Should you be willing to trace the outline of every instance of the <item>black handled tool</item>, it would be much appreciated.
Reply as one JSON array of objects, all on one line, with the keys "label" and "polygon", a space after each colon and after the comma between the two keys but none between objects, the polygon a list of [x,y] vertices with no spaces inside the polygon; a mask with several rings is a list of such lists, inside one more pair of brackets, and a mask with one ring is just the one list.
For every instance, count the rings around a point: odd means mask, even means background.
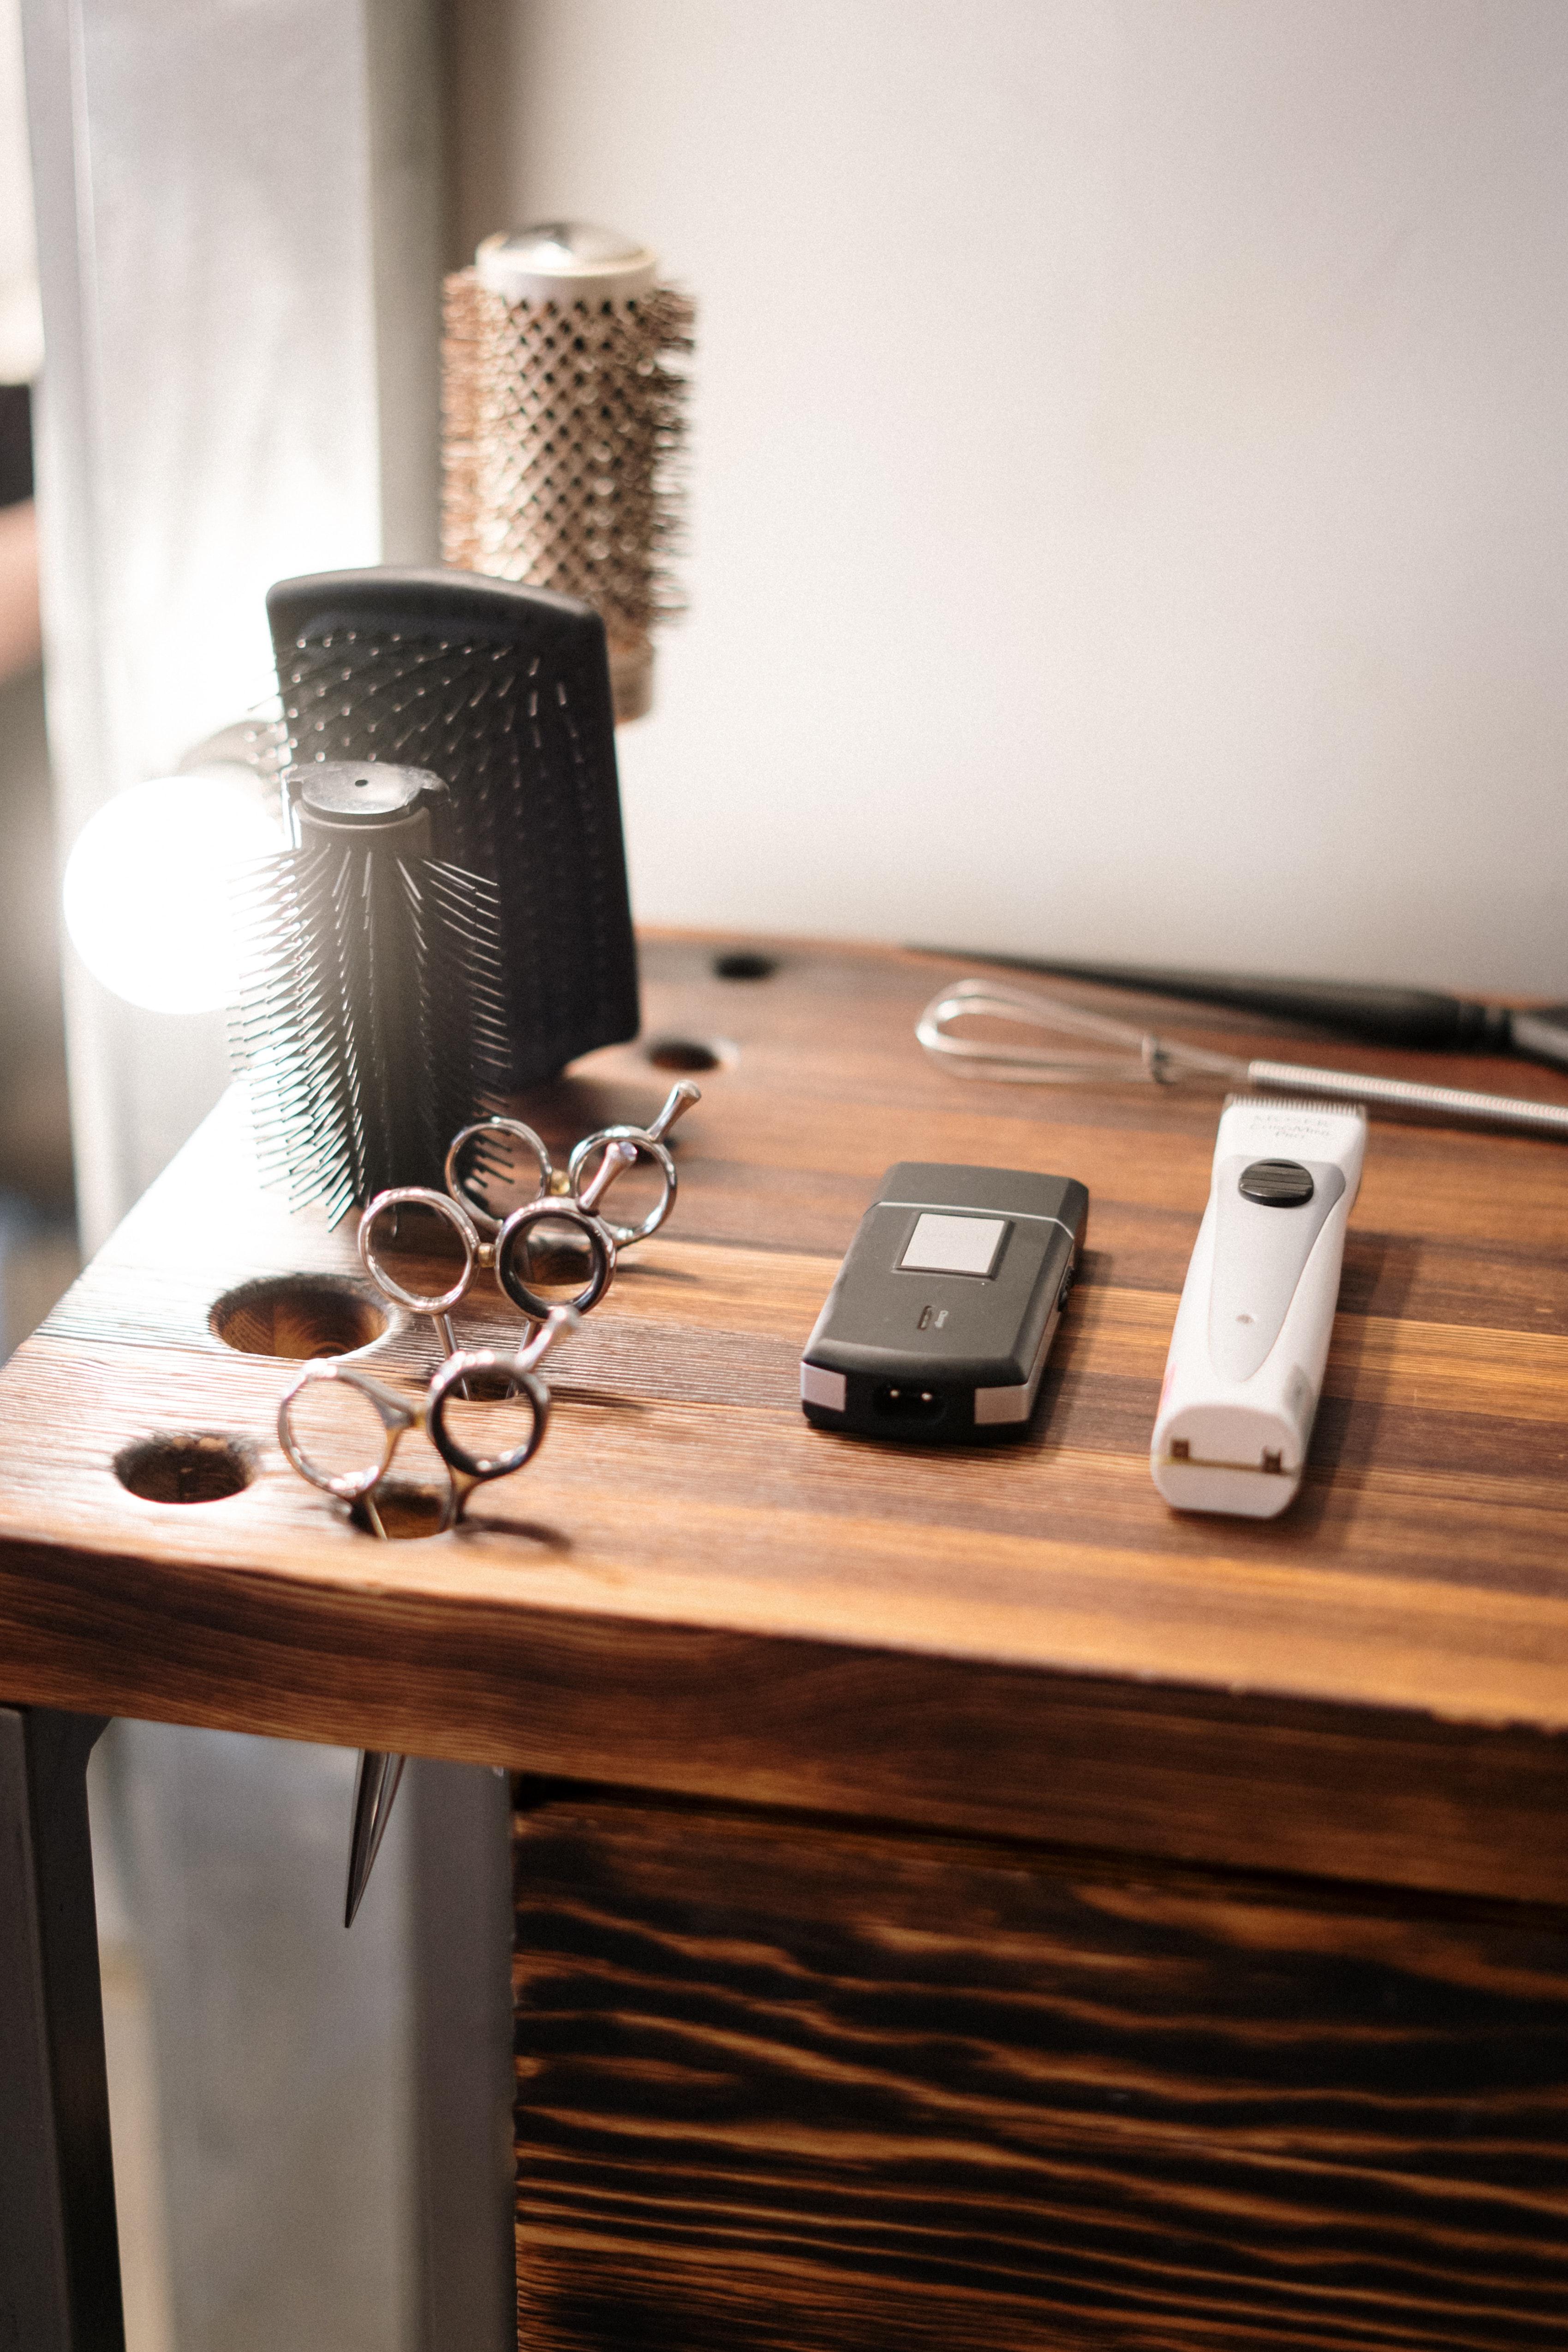
[{"label": "black handled tool", "polygon": [[1137,966],[921,948],[918,952],[951,954],[970,961],[1226,1007],[1322,1026],[1371,1044],[1404,1048],[1490,1054],[1514,1052],[1568,1067],[1568,1003],[1521,1012],[1414,987]]}]

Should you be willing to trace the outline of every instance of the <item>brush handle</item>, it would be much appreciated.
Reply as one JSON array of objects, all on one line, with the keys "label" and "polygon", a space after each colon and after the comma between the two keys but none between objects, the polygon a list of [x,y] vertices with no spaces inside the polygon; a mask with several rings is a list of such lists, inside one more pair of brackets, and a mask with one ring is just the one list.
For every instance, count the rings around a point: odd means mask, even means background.
[{"label": "brush handle", "polygon": [[1327,1026],[1367,1043],[1404,1048],[1507,1052],[1511,1045],[1511,1015],[1507,1010],[1433,991],[1382,984],[1308,980],[1092,962],[1034,960],[990,954],[981,960],[997,964]]},{"label": "brush handle", "polygon": [[1257,1060],[1246,1064],[1246,1083],[1267,1090],[1330,1097],[1465,1120],[1519,1127],[1568,1140],[1568,1106],[1373,1076],[1310,1067],[1291,1063]]}]

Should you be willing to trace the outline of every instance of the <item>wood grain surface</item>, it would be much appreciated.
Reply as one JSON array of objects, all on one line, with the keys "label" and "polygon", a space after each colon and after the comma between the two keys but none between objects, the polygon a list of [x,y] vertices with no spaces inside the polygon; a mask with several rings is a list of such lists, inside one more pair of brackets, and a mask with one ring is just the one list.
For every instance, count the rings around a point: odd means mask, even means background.
[{"label": "wood grain surface", "polygon": [[1280,1885],[1055,1867],[1001,1850],[840,1835],[723,1812],[622,1806],[524,1788],[515,1822],[519,2338],[533,2352],[1041,2352],[1115,2346],[1152,2352],[1514,2352],[1561,2346],[1568,2315],[1568,1921],[1471,1913],[1454,1904],[1303,1901]]},{"label": "wood grain surface", "polygon": [[[679,1208],[551,1369],[559,1406],[548,1444],[526,1475],[483,1492],[455,1535],[383,1547],[287,1470],[271,1431],[290,1362],[225,1345],[210,1324],[218,1300],[244,1291],[227,1328],[267,1345],[317,1329],[332,1283],[366,1311],[351,1237],[257,1192],[238,1103],[215,1115],[0,1380],[0,1696],[492,1761],[585,1780],[1225,1864],[1556,1901],[1568,1895],[1568,1155],[1537,1139],[1375,1121],[1307,1486],[1287,1518],[1266,1526],[1171,1514],[1152,1489],[1145,1454],[1171,1319],[1206,1195],[1218,1097],[1196,1091],[1033,1089],[956,1081],[917,1053],[915,1014],[957,963],[898,951],[664,938],[646,943],[644,1042],[597,1055],[526,1107],[559,1150],[605,1118],[646,1118],[668,1084],[658,1041],[712,1045],[718,1061],[678,1139]],[[1082,1177],[1092,1192],[1088,1256],[1025,1439],[982,1454],[918,1452],[810,1430],[795,1401],[799,1350],[881,1171],[898,1157],[1010,1164]],[[113,1465],[153,1434],[183,1431],[229,1442],[248,1485],[183,1507],[130,1493]],[[429,1324],[399,1322],[361,1360],[410,1389],[437,1359]],[[1444,1077],[1568,1099],[1568,1080],[1529,1064],[1442,1062]],[[1289,1039],[1186,1010],[1181,1034],[1288,1053]],[[458,1314],[465,1338],[503,1340],[516,1326],[493,1289]],[[777,957],[768,979],[718,979],[715,950],[742,943]],[[287,1313],[246,1286],[316,1283]],[[1420,1056],[1364,1054],[1362,1066],[1421,1071]]]}]

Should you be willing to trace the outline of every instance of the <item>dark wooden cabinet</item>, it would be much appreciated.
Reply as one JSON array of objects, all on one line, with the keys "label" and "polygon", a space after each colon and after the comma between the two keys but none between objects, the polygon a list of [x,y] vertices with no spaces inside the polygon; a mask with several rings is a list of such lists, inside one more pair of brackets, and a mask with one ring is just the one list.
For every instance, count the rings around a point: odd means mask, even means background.
[{"label": "dark wooden cabinet", "polygon": [[1510,2352],[1568,2340],[1568,1916],[1100,1863],[1033,1850],[867,1833],[735,1811],[617,1803],[520,1783],[515,1823],[519,2314],[527,2352],[698,2352],[1086,2347]]}]

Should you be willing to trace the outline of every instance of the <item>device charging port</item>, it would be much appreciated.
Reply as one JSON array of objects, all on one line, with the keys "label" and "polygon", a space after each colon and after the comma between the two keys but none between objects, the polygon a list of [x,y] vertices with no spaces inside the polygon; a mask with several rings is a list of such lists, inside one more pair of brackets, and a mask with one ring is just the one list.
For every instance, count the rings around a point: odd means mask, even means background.
[{"label": "device charging port", "polygon": [[941,1420],[946,1409],[946,1400],[936,1392],[913,1386],[901,1386],[883,1383],[873,1390],[872,1398],[873,1411],[881,1418],[892,1422],[931,1423]]}]

